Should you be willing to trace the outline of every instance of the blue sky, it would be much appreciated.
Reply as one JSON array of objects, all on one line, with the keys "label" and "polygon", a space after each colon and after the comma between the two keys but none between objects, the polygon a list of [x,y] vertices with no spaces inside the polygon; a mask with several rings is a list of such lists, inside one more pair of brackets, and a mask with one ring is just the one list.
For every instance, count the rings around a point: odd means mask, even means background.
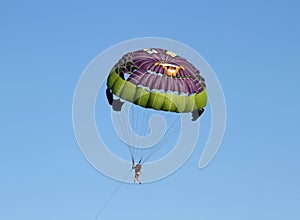
[{"label": "blue sky", "polygon": [[[221,219],[239,220],[256,219],[299,219],[300,186],[299,113],[299,79],[300,21],[298,1],[146,1],[88,1],[54,1],[44,2],[40,1],[12,2],[0,2],[0,51],[1,93],[0,124],[1,138],[0,171],[2,175],[0,183],[0,219],[93,219],[119,183],[106,177],[93,168],[83,156],[75,139],[72,124],[72,100],[77,81],[88,63],[103,50],[119,42],[133,38],[150,36],[171,38],[190,46],[203,56],[213,68],[222,85],[227,105],[227,125],[223,143],[213,162],[203,170],[198,170],[198,162],[205,142],[201,142],[188,161],[176,173],[158,182],[137,186],[123,184],[97,219],[130,219],[134,218],[151,219],[181,219],[185,218],[210,220]],[[203,117],[210,117],[208,112]]]}]

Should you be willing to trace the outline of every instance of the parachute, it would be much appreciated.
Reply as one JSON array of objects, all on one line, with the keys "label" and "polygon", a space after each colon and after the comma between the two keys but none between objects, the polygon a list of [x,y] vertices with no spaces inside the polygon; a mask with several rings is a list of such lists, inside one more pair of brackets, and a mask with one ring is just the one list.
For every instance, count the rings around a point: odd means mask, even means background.
[{"label": "parachute", "polygon": [[[139,130],[146,128],[147,126],[145,118],[149,111],[164,112],[168,114],[173,114],[190,113],[192,122],[197,120],[202,114],[207,103],[206,85],[205,80],[198,69],[187,60],[168,50],[157,48],[148,48],[127,53],[116,63],[110,72],[107,81],[106,95],[108,102],[112,107],[113,111],[120,112],[126,102],[131,103],[138,107],[134,114],[140,114],[143,118],[134,117],[134,123],[139,124]],[[143,149],[138,150],[133,146],[128,145],[132,161],[145,162],[155,151],[145,150],[147,157],[141,153]],[[175,125],[177,118],[173,123],[172,131],[176,132],[177,127]],[[156,143],[156,148],[160,148],[162,144]],[[134,151],[139,152],[139,156],[134,155]]]}]

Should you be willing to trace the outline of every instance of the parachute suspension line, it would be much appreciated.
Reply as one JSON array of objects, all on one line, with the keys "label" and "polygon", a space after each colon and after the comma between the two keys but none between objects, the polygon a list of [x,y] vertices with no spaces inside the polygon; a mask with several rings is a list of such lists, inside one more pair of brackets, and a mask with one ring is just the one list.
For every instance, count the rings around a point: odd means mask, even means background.
[{"label": "parachute suspension line", "polygon": [[132,148],[133,154],[133,156],[135,160],[139,160],[141,152],[141,145],[140,141],[139,136],[143,136],[143,134],[140,135],[138,132],[142,132],[144,129],[142,128],[146,126],[144,124],[143,122],[145,119],[146,118],[145,113],[147,111],[143,110],[143,112],[140,108],[142,107],[133,104],[132,103],[131,108],[132,109],[129,115],[131,116],[130,118],[133,132],[134,132],[133,144]]},{"label": "parachute suspension line", "polygon": [[125,143],[127,146],[129,153],[131,157],[131,160],[134,161],[134,157],[133,153],[131,149],[131,146],[127,143],[129,139],[128,134],[126,131],[125,124],[124,125],[124,120],[122,120],[120,116],[120,111],[118,114],[117,112],[117,117],[120,125],[123,137],[126,139],[125,142]]},{"label": "parachute suspension line", "polygon": [[[160,147],[163,147],[163,144],[160,143],[164,140],[165,140],[166,137],[170,135],[167,135],[170,133],[171,129],[171,128],[176,121],[173,121],[170,126],[170,124],[171,120],[169,118],[171,117],[167,117],[167,121],[170,123],[167,125],[167,130],[162,138],[162,141],[161,141],[157,144],[155,146],[151,146],[153,147],[147,149],[147,154],[144,154],[147,156],[143,158],[143,163],[147,161],[149,157],[150,158],[156,151],[158,151],[159,146]],[[164,132],[163,131],[161,127],[161,131],[160,133]]]},{"label": "parachute suspension line", "polygon": [[185,128],[189,122],[190,123],[192,122],[188,120],[184,121],[182,122],[184,123],[182,123],[178,121],[177,122],[176,126],[175,124],[170,128],[170,132],[166,134],[166,138],[163,141],[163,143],[169,142],[171,140],[170,136],[172,136],[177,132],[181,129],[179,128]]},{"label": "parachute suspension line", "polygon": [[[135,120],[134,119],[135,127],[135,134],[139,136],[143,136],[143,134],[140,135],[140,134],[136,132],[141,132],[144,130],[142,129],[144,122],[143,124],[144,119],[146,116],[140,110],[138,106],[133,106],[134,110]],[[135,156],[136,160],[140,160],[139,159],[141,153],[141,149],[139,149],[141,144],[140,141],[136,141],[135,144],[136,152]],[[146,113],[146,110],[145,111]]]},{"label": "parachute suspension line", "polygon": [[[128,111],[128,113],[129,124],[131,128],[130,132],[131,130],[135,133],[136,126],[135,113],[135,109],[132,103],[131,106],[130,104],[132,110],[130,112],[130,110],[129,106],[126,110],[127,113]],[[132,141],[131,151],[132,150],[133,157],[132,161],[134,165],[134,163],[136,158],[136,153],[135,146],[137,142],[136,137],[135,135],[131,141]],[[132,108],[133,106],[133,110]]]},{"label": "parachute suspension line", "polygon": [[165,133],[163,138],[162,141],[159,142],[147,156],[147,158],[145,158],[145,161],[149,160],[155,153],[165,146],[167,142],[174,139],[175,138],[171,138],[177,133],[178,130],[178,127],[180,127],[180,120],[178,120],[178,115],[174,113],[172,114],[168,114],[166,115],[166,119],[169,123],[168,122],[168,127],[166,133]]},{"label": "parachute suspension line", "polygon": [[134,143],[135,144],[136,152],[134,156],[136,160],[141,160],[142,156],[143,158],[144,149],[143,149],[145,145],[144,142],[146,134],[147,129],[146,128],[148,127],[146,123],[147,123],[147,119],[148,119],[150,115],[149,110],[151,109],[143,109],[139,106],[135,106],[137,105],[133,106],[134,121],[135,127],[134,126],[135,134],[141,137],[143,138],[138,140],[140,141]]},{"label": "parachute suspension line", "polygon": [[[171,128],[175,122],[176,124],[176,119],[172,122],[171,118],[172,119],[174,115],[171,113],[160,112],[160,115],[165,118],[166,122],[167,120],[167,129],[164,136],[169,132],[169,126],[168,124],[171,124]],[[157,143],[156,145],[146,148],[144,151],[143,157],[141,158],[143,162],[144,160],[145,162],[145,158],[146,158],[154,151],[156,151],[159,146]],[[156,135],[153,136],[153,139],[157,140],[164,131],[163,128],[165,127],[160,126],[159,122],[158,124],[157,122],[153,128],[155,131],[156,129]],[[161,138],[164,139],[164,137]]]},{"label": "parachute suspension line", "polygon": [[[153,110],[151,109],[146,109],[146,114],[142,115],[144,116],[143,119],[143,123],[141,125],[145,127],[149,127],[150,119],[151,115],[153,115]],[[139,155],[140,162],[141,162],[146,153],[148,148],[146,147],[147,143],[145,143],[145,139],[144,137],[142,140],[142,148],[140,152],[140,157]],[[145,137],[146,135],[146,129],[141,128],[141,130],[144,130],[145,131],[143,135]],[[154,127],[153,129],[155,129]]]},{"label": "parachute suspension line", "polygon": [[[135,119],[136,127],[136,135],[143,137],[145,136],[146,128],[147,128],[146,124],[147,116],[148,118],[148,113],[147,109],[143,109],[139,106],[134,106],[134,107],[136,111],[136,121]],[[136,151],[136,160],[140,160],[142,156],[143,150],[143,146],[144,138],[142,138],[141,141],[139,141],[137,142],[135,147],[137,148]],[[138,132],[140,133],[137,133]]]},{"label": "parachute suspension line", "polygon": [[[153,112],[155,111],[151,109],[147,109],[143,111],[147,113],[143,114],[143,116],[144,116],[142,121],[141,126],[148,127],[149,127],[150,118],[152,115],[159,114],[159,112]],[[142,149],[138,152],[140,152],[140,156],[139,157],[141,163],[144,159],[149,153],[154,146],[147,146],[147,143],[145,143],[145,138],[143,138],[142,141]],[[151,132],[155,132],[153,133],[157,135],[149,134],[152,135],[152,140],[157,140],[157,139],[162,132],[164,130],[160,129],[162,131],[160,132],[158,132],[159,128],[161,128],[160,124],[155,122],[154,127],[150,128],[152,129]],[[142,132],[143,130],[145,131],[143,135],[144,136],[146,136],[146,130],[142,128],[141,127]],[[160,111],[160,115],[162,114]]]},{"label": "parachute suspension line", "polygon": [[129,170],[129,171],[123,179],[116,188],[111,194],[101,208],[98,212],[94,219],[95,220],[98,218],[105,208],[109,203],[114,196],[123,184],[125,181],[125,180],[131,172],[131,170]]},{"label": "parachute suspension line", "polygon": [[[176,120],[175,120],[170,127],[166,133],[163,140],[154,147],[153,148],[152,152],[148,154],[146,158],[143,161],[144,164],[147,161],[158,151],[165,145],[169,143],[172,138],[169,137],[173,136],[180,128],[180,125],[183,128],[185,128],[189,122],[190,124],[191,122],[187,120],[182,123],[181,123]],[[176,121],[178,123],[175,125]]]},{"label": "parachute suspension line", "polygon": [[[133,126],[132,129],[134,132],[135,133],[137,125],[136,113],[136,109],[134,105],[132,105],[133,110],[132,111],[132,119],[133,123],[132,121]],[[135,158],[135,152],[134,154],[135,150],[135,146],[137,143],[136,136],[134,136],[134,138],[133,142],[134,146],[132,146],[133,154]],[[133,163],[134,165],[134,162]]]},{"label": "parachute suspension line", "polygon": [[[128,116],[129,130],[125,130],[127,131],[127,140],[125,141],[129,142],[130,137],[129,134],[131,131],[131,129],[133,129],[131,125],[131,120],[129,110],[129,108],[127,104],[125,104],[126,106],[126,111],[124,112],[128,112],[129,115]],[[131,140],[131,143],[130,141],[131,144],[127,144],[128,145],[128,149],[131,151],[132,163],[134,163],[135,153],[134,151],[135,149],[132,145],[132,142],[134,143],[134,140]],[[127,117],[125,117],[124,121],[125,121]]]},{"label": "parachute suspension line", "polygon": [[[130,129],[126,132],[130,133],[133,132],[135,134],[135,115],[134,110],[135,112],[134,105],[132,104],[128,105],[126,105],[126,111],[128,114],[128,121]],[[136,137],[135,135],[132,138],[131,134],[128,134],[128,142],[130,138],[131,139],[130,142],[131,143],[129,147],[132,152],[132,162],[135,163],[137,151],[135,146],[137,142]],[[130,109],[133,107],[132,113],[131,114]],[[126,120],[127,117],[126,116],[124,120]]]},{"label": "parachute suspension line", "polygon": [[[144,149],[141,149],[140,161],[142,162],[144,159],[149,153],[154,146],[147,146],[146,147],[147,143],[145,143],[145,139],[142,139],[142,148]],[[142,123],[146,128],[146,124],[144,123],[149,123],[150,117],[150,116],[154,114],[158,114],[158,112],[154,112],[149,109],[146,110],[147,114],[144,115],[143,121],[146,121]],[[154,124],[154,127],[150,128],[152,129],[151,131],[156,133],[156,135],[151,134],[152,136],[151,140],[156,140],[159,136],[159,132],[157,130],[160,128],[159,123]],[[145,134],[144,135],[145,137]]]},{"label": "parachute suspension line", "polygon": [[[130,153],[132,161],[133,162],[141,159],[143,151],[141,144],[141,142],[138,136],[143,136],[145,133],[142,132],[145,131],[146,124],[145,126],[146,121],[149,116],[148,111],[145,111],[145,109],[141,109],[141,107],[133,104],[129,105],[125,104],[123,108],[125,112],[128,112],[128,117],[124,117],[124,118],[118,115],[119,116],[118,118],[120,123],[122,127],[122,130],[125,135],[123,134],[126,139],[130,144],[126,143]],[[125,123],[126,125],[126,123],[127,118],[130,128],[131,129],[126,129]],[[134,137],[131,136],[130,132],[134,132]],[[141,134],[137,133],[138,130]],[[144,142],[144,139],[142,139],[142,142]],[[131,139],[133,140],[128,140]],[[136,146],[139,145],[138,147]]]},{"label": "parachute suspension line", "polygon": [[[190,121],[186,120],[181,123],[181,120],[178,120],[179,114],[171,112],[165,112],[161,111],[157,112],[149,108],[145,109],[135,104],[129,105],[126,104],[122,107],[129,113],[129,117],[121,117],[121,114],[117,114],[117,116],[121,129],[124,138],[130,155],[133,163],[137,161],[140,163],[144,163],[150,159],[153,155],[167,144],[172,140],[174,140],[173,136],[177,133],[180,128],[180,124],[183,128]],[[156,114],[162,115],[167,122],[167,129],[162,139],[158,143],[153,146],[147,146],[146,137],[149,132],[148,131],[150,117]],[[160,136],[163,131],[163,126],[159,123],[155,123],[151,129],[154,130],[154,134],[150,134],[152,140],[157,140]],[[133,131],[137,136],[143,137],[141,138],[134,136],[133,138],[129,133]],[[126,120],[129,120],[129,125],[131,128],[127,129],[126,124]],[[130,138],[134,139],[128,142]]]},{"label": "parachute suspension line", "polygon": [[[154,127],[151,129],[155,131],[155,134],[152,136],[153,140],[157,140],[160,136],[160,135],[163,131],[163,127],[159,125],[161,124],[159,123],[154,124]],[[141,158],[141,161],[144,161],[147,156],[148,158],[148,156],[151,152],[152,151],[157,147],[157,144],[156,144],[153,146],[146,147],[144,144],[143,154]],[[164,113],[160,112],[160,115],[163,116],[163,114]],[[154,113],[157,114],[157,113],[158,112]],[[168,118],[167,121],[169,121]]]}]

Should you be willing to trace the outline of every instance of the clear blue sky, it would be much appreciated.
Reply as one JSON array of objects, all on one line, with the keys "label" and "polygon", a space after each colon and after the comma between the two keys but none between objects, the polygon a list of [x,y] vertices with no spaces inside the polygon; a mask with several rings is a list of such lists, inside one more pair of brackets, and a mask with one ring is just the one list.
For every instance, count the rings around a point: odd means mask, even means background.
[{"label": "clear blue sky", "polygon": [[9,219],[51,220],[55,219],[92,220],[119,183],[106,177],[94,169],[83,156],[74,137],[72,122],[72,100],[75,87],[80,75],[91,59],[107,48],[121,41],[139,37],[153,36],[170,38],[186,44],[200,53],[212,66],[222,85],[227,105],[228,114],[226,131],[222,146],[213,162],[203,170],[198,169],[199,158],[204,147],[200,144],[186,164],[173,175],[156,183],[137,186],[124,184],[97,219],[127,219],[140,218],[146,220],[158,219],[249,220],[281,219],[300,220],[299,206],[300,202],[299,95],[300,69],[299,65],[300,51],[300,18],[298,1],[149,1],[55,1],[8,1],[0,3],[0,98],[1,105],[0,112],[0,174],[0,219]]}]

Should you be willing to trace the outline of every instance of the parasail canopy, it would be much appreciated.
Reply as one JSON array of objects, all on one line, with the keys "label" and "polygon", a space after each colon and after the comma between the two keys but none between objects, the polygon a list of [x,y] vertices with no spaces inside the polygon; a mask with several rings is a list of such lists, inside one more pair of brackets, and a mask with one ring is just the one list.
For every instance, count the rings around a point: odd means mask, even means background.
[{"label": "parasail canopy", "polygon": [[[142,114],[149,108],[160,111],[179,113],[192,113],[192,121],[197,120],[203,112],[207,103],[207,99],[205,79],[200,75],[200,71],[192,64],[188,61],[175,53],[164,49],[156,48],[150,48],[127,53],[114,65],[107,79],[107,87],[106,94],[109,103],[115,111],[121,111],[125,101],[129,102],[139,106],[146,110],[141,113]],[[131,155],[133,160],[133,155]]]}]

